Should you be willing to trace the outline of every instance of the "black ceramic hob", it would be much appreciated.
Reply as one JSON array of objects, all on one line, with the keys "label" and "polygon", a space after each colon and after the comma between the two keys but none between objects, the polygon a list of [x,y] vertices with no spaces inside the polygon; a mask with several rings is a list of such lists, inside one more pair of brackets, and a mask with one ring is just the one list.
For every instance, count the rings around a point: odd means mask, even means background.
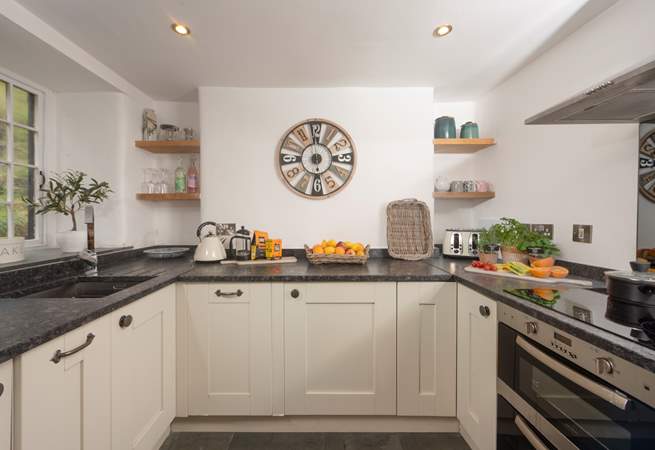
[{"label": "black ceramic hob", "polygon": [[641,305],[625,302],[609,297],[606,293],[595,290],[578,288],[560,289],[539,288],[535,289],[508,289],[504,292],[540,305],[594,326],[603,330],[647,346],[655,347],[655,342],[651,341],[642,330],[640,324],[648,320],[655,321],[655,306]]}]

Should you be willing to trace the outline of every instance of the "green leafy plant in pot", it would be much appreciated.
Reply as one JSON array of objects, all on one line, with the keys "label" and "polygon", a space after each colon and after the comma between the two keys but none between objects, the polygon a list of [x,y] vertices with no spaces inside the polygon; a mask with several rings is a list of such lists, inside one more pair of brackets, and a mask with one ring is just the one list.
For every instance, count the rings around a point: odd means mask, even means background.
[{"label": "green leafy plant in pot", "polygon": [[59,213],[65,216],[70,216],[72,221],[72,230],[57,233],[57,241],[63,252],[81,252],[85,247],[86,234],[85,230],[78,230],[76,213],[83,208],[92,204],[99,204],[108,198],[109,194],[113,192],[107,182],[100,182],[81,171],[70,170],[59,174],[55,174],[49,178],[47,188],[41,190],[42,196],[35,201],[23,198],[23,201],[35,209],[35,214],[45,214],[51,212]]},{"label": "green leafy plant in pot", "polygon": [[559,250],[555,244],[548,238],[539,233],[530,230],[528,226],[513,218],[502,218],[500,223],[489,228],[497,234],[504,262],[509,262],[516,261],[524,263],[528,263],[528,248],[542,248],[544,257],[558,254]]},{"label": "green leafy plant in pot", "polygon": [[481,262],[494,264],[497,263],[498,257],[498,252],[500,248],[500,237],[496,228],[491,227],[482,231],[479,236],[478,245],[480,250],[479,253],[479,258]]}]

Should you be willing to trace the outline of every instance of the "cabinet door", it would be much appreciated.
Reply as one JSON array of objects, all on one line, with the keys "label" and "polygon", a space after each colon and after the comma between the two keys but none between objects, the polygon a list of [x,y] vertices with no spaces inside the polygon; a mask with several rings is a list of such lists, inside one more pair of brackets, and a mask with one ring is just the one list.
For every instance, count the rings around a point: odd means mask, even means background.
[{"label": "cabinet door", "polygon": [[169,286],[116,311],[111,315],[112,341],[112,446],[113,450],[153,449],[168,431],[175,412],[175,331],[174,327],[175,305],[175,295],[174,286]]},{"label": "cabinet door", "polygon": [[218,284],[188,284],[184,286],[188,315],[187,323],[188,399],[188,412],[192,415],[272,415],[272,405],[271,285],[267,283],[234,284],[222,283]]},{"label": "cabinet door", "polygon": [[398,361],[397,366],[398,388],[398,415],[415,416],[456,416],[456,347],[457,295],[455,283],[413,282],[415,283],[398,283]]},{"label": "cabinet door", "polygon": [[[27,352],[16,358],[16,385],[15,450],[40,450],[44,449],[59,450],[109,450],[111,446],[111,405],[110,400],[111,378],[111,336],[109,316],[105,316]],[[55,362],[56,352],[72,352],[88,343],[86,347]]]},{"label": "cabinet door", "polygon": [[457,390],[457,416],[465,435],[478,450],[495,450],[496,437],[495,432],[496,428],[497,328],[496,302],[462,285],[458,285],[458,295]]},{"label": "cabinet door", "polygon": [[11,450],[12,412],[13,369],[13,364],[11,360],[0,364],[0,450]]},{"label": "cabinet door", "polygon": [[293,283],[284,285],[285,317],[285,414],[334,415],[362,414],[369,415],[394,415],[396,411],[396,283]]}]

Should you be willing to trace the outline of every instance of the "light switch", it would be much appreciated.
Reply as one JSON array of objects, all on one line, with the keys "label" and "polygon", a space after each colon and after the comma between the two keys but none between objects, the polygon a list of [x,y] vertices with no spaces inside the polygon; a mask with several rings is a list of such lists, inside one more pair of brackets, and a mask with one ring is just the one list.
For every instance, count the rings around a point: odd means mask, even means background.
[{"label": "light switch", "polygon": [[593,229],[592,225],[585,225],[573,224],[573,242],[589,243],[593,242],[592,241],[592,229]]},{"label": "light switch", "polygon": [[531,224],[530,227],[531,231],[533,231],[541,234],[550,239],[553,239],[554,235],[554,225],[552,224]]}]

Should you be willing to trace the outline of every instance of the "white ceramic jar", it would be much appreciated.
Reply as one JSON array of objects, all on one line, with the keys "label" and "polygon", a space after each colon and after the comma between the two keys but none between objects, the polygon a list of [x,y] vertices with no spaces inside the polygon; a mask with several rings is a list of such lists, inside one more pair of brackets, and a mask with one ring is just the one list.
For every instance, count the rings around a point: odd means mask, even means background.
[{"label": "white ceramic jar", "polygon": [[25,241],[23,237],[15,237],[13,238],[0,238],[0,264],[3,264],[21,261],[25,259],[24,247]]},{"label": "white ceramic jar", "polygon": [[82,251],[86,248],[86,231],[67,231],[63,232],[57,232],[57,244],[63,252],[74,252],[78,253]]}]

